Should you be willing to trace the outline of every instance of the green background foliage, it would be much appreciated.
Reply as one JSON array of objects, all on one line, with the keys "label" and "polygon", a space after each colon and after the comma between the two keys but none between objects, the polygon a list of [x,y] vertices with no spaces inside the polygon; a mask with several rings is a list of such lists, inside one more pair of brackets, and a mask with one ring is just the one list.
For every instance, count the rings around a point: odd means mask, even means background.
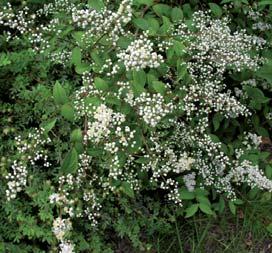
[{"label": "green background foliage", "polygon": [[[0,81],[1,85],[0,98],[1,131],[0,136],[0,252],[57,252],[58,243],[52,232],[52,223],[57,210],[49,202],[49,197],[54,191],[54,184],[59,173],[72,173],[77,170],[78,156],[81,149],[82,136],[76,122],[72,99],[73,92],[79,88],[82,73],[89,69],[87,63],[91,58],[94,63],[93,70],[97,75],[94,82],[95,87],[103,92],[111,90],[114,81],[98,75],[99,70],[108,56],[96,50],[88,51],[84,44],[80,45],[83,55],[78,46],[74,46],[81,36],[80,32],[71,33],[72,27],[66,27],[69,41],[55,42],[52,35],[51,45],[54,50],[63,47],[69,47],[72,53],[71,61],[65,66],[54,63],[44,56],[35,54],[30,50],[31,44],[23,35],[17,40],[6,42],[5,28],[0,25]],[[88,222],[77,222],[72,233],[73,242],[77,245],[77,252],[223,252],[250,252],[254,249],[268,247],[266,243],[272,233],[271,198],[271,193],[264,193],[256,189],[249,190],[246,185],[238,189],[239,199],[235,201],[230,201],[211,190],[196,189],[193,193],[180,188],[180,195],[184,202],[184,206],[180,208],[162,198],[161,193],[147,185],[141,196],[137,196],[127,182],[116,182],[120,184],[116,196],[112,196],[105,205],[97,228],[93,228]],[[272,145],[270,141],[272,122],[266,115],[272,112],[271,106],[272,76],[272,51],[270,47],[261,52],[269,60],[255,73],[247,71],[231,74],[228,81],[230,86],[234,87],[239,83],[253,77],[261,83],[266,82],[266,88],[260,85],[254,87],[244,86],[248,97],[246,102],[254,114],[247,119],[226,119],[217,114],[212,117],[209,131],[214,138],[224,143],[223,148],[225,153],[232,157],[234,147],[239,147],[241,141],[239,135],[248,130],[252,129],[266,140],[260,150],[255,150],[248,153],[245,158],[261,166],[268,178],[272,179],[272,170],[271,157]],[[257,33],[252,28],[252,21],[247,18],[245,12],[256,3],[260,12],[264,14],[262,22],[271,23],[272,17],[272,1],[227,0],[210,2],[197,0],[185,1],[172,0],[168,1],[136,0],[130,30],[141,32],[148,29],[154,35],[166,36],[171,23],[181,19],[189,22],[193,11],[210,9],[213,17],[220,17],[228,13],[232,21],[232,28],[246,29],[249,34]],[[31,169],[31,177],[25,193],[20,193],[18,198],[7,204],[5,196],[6,184],[5,179],[12,161],[16,156],[14,139],[18,134],[23,135],[31,129],[42,125],[53,140],[50,148],[53,165],[49,169],[38,166]],[[140,93],[146,88],[164,95],[167,89],[159,77],[164,75],[166,67],[179,65],[184,56],[182,52],[184,45],[177,40],[173,48],[168,49],[166,63],[156,71],[127,73],[123,68],[122,74],[128,76],[133,82],[134,91]],[[11,1],[18,10],[26,4],[32,12],[48,1],[40,0],[18,1]],[[111,96],[107,101],[126,114],[130,114],[130,108],[124,106]],[[178,67],[177,79],[185,82],[189,78],[185,68]],[[89,0],[88,4],[95,9],[100,10],[104,4],[102,0],[96,1]],[[272,31],[267,30],[260,35],[272,44]],[[130,42],[127,38],[120,38],[118,45],[122,48],[126,48]],[[89,153],[96,157],[101,157],[103,151],[90,149]],[[89,103],[100,104],[99,99],[93,98]],[[233,8],[226,10],[223,4],[232,4]],[[207,243],[215,247],[213,251],[207,250]],[[7,1],[1,1],[0,10],[5,5]],[[111,1],[110,4],[117,5],[117,1]],[[237,237],[230,234],[233,230]],[[139,134],[139,142],[143,141]],[[146,162],[139,159],[139,163]],[[259,246],[260,241],[265,244]],[[143,172],[142,179],[146,177]]]}]

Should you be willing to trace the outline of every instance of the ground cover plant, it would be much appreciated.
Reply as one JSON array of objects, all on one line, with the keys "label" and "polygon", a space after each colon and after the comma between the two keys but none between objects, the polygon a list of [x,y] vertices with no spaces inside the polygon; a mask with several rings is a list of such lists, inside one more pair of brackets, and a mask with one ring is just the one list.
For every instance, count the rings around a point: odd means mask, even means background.
[{"label": "ground cover plant", "polygon": [[[99,0],[58,0],[52,1],[38,0],[0,2],[0,31],[1,131],[0,248],[2,252],[233,252],[259,252],[271,249],[269,236],[272,232],[271,199],[272,186],[271,141],[272,112],[271,101],[272,79],[271,42],[272,1],[227,0],[212,2],[207,1]],[[227,238],[222,232],[223,227],[235,231],[236,237]],[[239,248],[234,244],[240,240],[246,243]]]}]

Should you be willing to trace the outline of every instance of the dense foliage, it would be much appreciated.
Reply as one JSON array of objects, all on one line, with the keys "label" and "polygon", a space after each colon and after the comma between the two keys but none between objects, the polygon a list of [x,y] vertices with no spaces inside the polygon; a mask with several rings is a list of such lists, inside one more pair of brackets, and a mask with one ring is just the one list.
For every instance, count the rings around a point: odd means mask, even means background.
[{"label": "dense foliage", "polygon": [[0,94],[1,131],[0,246],[0,252],[118,252],[120,238],[125,238],[130,248],[123,252],[148,252],[153,250],[152,238],[171,231],[177,219],[193,217],[198,212],[215,216],[227,207],[235,215],[237,205],[242,205],[241,192],[250,195],[257,195],[270,200],[272,189],[272,176],[270,131],[272,126],[271,92],[272,88],[272,1],[224,0],[220,2],[199,1],[107,0],[54,0],[4,1],[0,2],[0,78],[2,86]]}]

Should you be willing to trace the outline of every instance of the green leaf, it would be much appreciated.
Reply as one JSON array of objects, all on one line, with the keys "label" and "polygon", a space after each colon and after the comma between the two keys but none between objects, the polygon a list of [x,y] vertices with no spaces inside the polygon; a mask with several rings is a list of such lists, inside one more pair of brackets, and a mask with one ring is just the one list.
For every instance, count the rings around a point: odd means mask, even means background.
[{"label": "green leaf", "polygon": [[268,131],[266,131],[268,130],[262,127],[258,127],[256,130],[257,134],[263,137],[270,137],[270,135]]},{"label": "green leaf", "polygon": [[143,30],[148,30],[149,28],[149,23],[143,18],[137,18],[133,20],[133,22],[135,25],[137,27]]},{"label": "green leaf", "polygon": [[213,134],[209,134],[209,135],[211,139],[214,143],[220,143],[220,139],[218,138],[219,137]]},{"label": "green leaf", "polygon": [[150,6],[153,5],[153,0],[136,0],[138,4]]},{"label": "green leaf", "polygon": [[265,5],[272,5],[272,0],[264,0],[266,1],[262,1],[258,3],[260,6]]},{"label": "green leaf", "polygon": [[255,103],[256,102],[263,103],[267,103],[270,99],[264,96],[264,93],[259,88],[247,86],[246,85],[245,89],[249,97],[253,99]]},{"label": "green leaf", "polygon": [[170,16],[171,12],[171,7],[165,4],[157,4],[153,6],[153,9],[156,14],[161,17],[164,16]]},{"label": "green leaf", "polygon": [[174,40],[173,42],[174,50],[177,56],[181,56],[184,55],[184,51],[185,47],[183,43],[180,41]]},{"label": "green leaf", "polygon": [[223,213],[223,212],[225,208],[225,201],[223,197],[221,195],[220,197],[218,205],[219,209],[219,211],[218,209],[219,213]]},{"label": "green leaf", "polygon": [[121,187],[121,189],[125,194],[131,198],[134,198],[135,196],[133,188],[132,188],[130,183],[126,182],[122,182]]},{"label": "green leaf", "polygon": [[267,165],[265,168],[265,174],[270,180],[272,177],[272,165]]},{"label": "green leaf", "polygon": [[194,192],[191,192],[186,189],[182,189],[178,191],[180,192],[179,193],[180,199],[185,200],[190,200],[195,199],[195,195]]},{"label": "green leaf", "polygon": [[70,136],[71,141],[74,142],[81,142],[83,139],[82,133],[81,129],[76,129],[74,130],[73,130]]},{"label": "green leaf", "polygon": [[73,121],[74,119],[74,108],[69,104],[68,103],[64,104],[61,108],[61,115],[66,119],[70,121]]},{"label": "green leaf", "polygon": [[61,172],[65,174],[74,173],[75,173],[78,167],[78,156],[77,152],[75,148],[73,148],[66,156],[62,164],[61,168]]},{"label": "green leaf", "polygon": [[214,214],[210,207],[210,206],[205,203],[200,203],[199,206],[200,210],[204,213],[210,215]]},{"label": "green leaf", "polygon": [[171,14],[171,18],[173,22],[177,22],[182,20],[183,18],[183,13],[181,8],[176,7],[172,9]]},{"label": "green leaf", "polygon": [[185,218],[187,218],[192,217],[198,210],[199,206],[198,204],[194,204],[192,205],[185,210],[186,213]]},{"label": "green leaf", "polygon": [[163,21],[163,24],[160,29],[161,29],[161,32],[165,34],[166,34],[168,33],[170,29],[172,24],[169,19],[168,17],[164,16],[162,17]]},{"label": "green leaf", "polygon": [[141,157],[136,160],[134,161],[137,163],[142,164],[146,164],[151,161],[150,160],[150,159],[146,157]]},{"label": "green leaf", "polygon": [[213,118],[212,123],[213,121],[214,130],[217,131],[219,129],[220,125],[220,124],[224,118],[224,116],[219,113],[216,113]]},{"label": "green leaf", "polygon": [[98,11],[101,11],[104,7],[105,9],[105,6],[103,0],[88,0],[88,3],[89,7],[90,7]]},{"label": "green leaf", "polygon": [[270,223],[266,228],[269,233],[272,234],[272,223]]},{"label": "green leaf", "polygon": [[0,54],[0,67],[5,66],[10,64],[11,62],[6,54],[2,53],[4,54]]},{"label": "green leaf", "polygon": [[204,196],[196,196],[196,198],[200,204],[204,204],[210,206],[211,206],[211,204],[208,198]]},{"label": "green leaf", "polygon": [[233,215],[237,214],[236,213],[236,207],[232,201],[229,201],[228,204],[230,210]]},{"label": "green leaf", "polygon": [[218,17],[222,16],[222,12],[223,14],[221,7],[215,3],[209,3],[209,6],[213,14]]},{"label": "green leaf", "polygon": [[81,65],[82,58],[81,49],[79,47],[75,47],[72,51],[71,63],[77,66],[80,65]]},{"label": "green leaf", "polygon": [[166,91],[166,87],[164,83],[160,81],[153,81],[152,83],[152,87],[153,87],[155,91],[161,94],[164,94]]},{"label": "green leaf", "polygon": [[96,77],[94,82],[94,86],[99,90],[103,90],[103,91],[108,89],[109,87],[107,82],[102,79],[98,77]]},{"label": "green leaf", "polygon": [[91,66],[89,64],[85,63],[80,63],[78,66],[77,64],[75,69],[76,73],[81,75],[86,72],[89,72],[91,70]]},{"label": "green leaf", "polygon": [[89,97],[85,98],[85,104],[87,105],[91,105],[98,106],[102,104],[102,100],[100,98],[96,97]]},{"label": "green leaf", "polygon": [[137,83],[137,85],[141,85],[139,86],[144,87],[146,82],[146,72],[145,74],[144,70],[141,70],[137,71],[133,71],[133,82]]},{"label": "green leaf", "polygon": [[258,70],[256,73],[257,76],[266,80],[271,84],[272,84],[272,61],[270,61],[265,64],[259,69]]},{"label": "green leaf", "polygon": [[55,117],[54,119],[50,120],[51,121],[44,123],[46,124],[42,124],[42,128],[46,131],[44,132],[47,133],[51,130],[52,130],[55,125],[56,121],[57,121]]},{"label": "green leaf", "polygon": [[158,31],[160,27],[158,20],[155,18],[148,18],[147,20],[149,28],[148,28],[150,32],[151,35],[156,35],[156,34]]},{"label": "green leaf", "polygon": [[53,96],[56,103],[61,105],[62,104],[66,104],[64,103],[68,102],[68,98],[64,89],[57,80],[53,88]]}]

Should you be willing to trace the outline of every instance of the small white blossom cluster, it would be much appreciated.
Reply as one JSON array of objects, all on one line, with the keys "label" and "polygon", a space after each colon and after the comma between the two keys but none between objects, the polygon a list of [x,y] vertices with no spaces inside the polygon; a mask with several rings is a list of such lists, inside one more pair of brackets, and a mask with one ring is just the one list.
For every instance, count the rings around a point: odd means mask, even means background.
[{"label": "small white blossom cluster", "polygon": [[44,167],[48,167],[51,165],[48,161],[48,156],[43,148],[45,145],[50,143],[52,141],[48,137],[44,137],[44,129],[36,129],[36,131],[28,134],[27,138],[24,141],[20,135],[15,138],[18,154],[20,155],[20,159],[14,161],[11,167],[12,171],[6,176],[8,189],[6,191],[6,195],[8,202],[12,199],[16,198],[18,192],[21,192],[27,183],[28,169],[27,171],[28,164],[34,166],[37,161],[42,160]]},{"label": "small white blossom cluster", "polygon": [[194,172],[191,173],[183,176],[183,178],[185,185],[189,192],[190,190],[191,192],[194,191],[196,184],[196,179],[195,181],[196,173]]},{"label": "small white blossom cluster", "polygon": [[91,38],[97,36],[103,36],[107,35],[114,45],[115,45],[120,35],[124,35],[125,33],[123,26],[128,23],[131,19],[132,15],[132,0],[123,0],[118,9],[116,13],[108,9],[105,9],[100,12],[93,9],[80,9],[74,8],[72,12],[72,19],[75,24],[80,27],[86,30],[85,37]]},{"label": "small white blossom cluster", "polygon": [[18,31],[21,35],[29,31],[29,26],[33,24],[34,22],[35,16],[30,16],[30,17],[29,21],[27,18],[29,13],[29,8],[26,6],[15,14],[10,3],[7,3],[7,6],[3,8],[0,12],[0,25],[2,25]]},{"label": "small white blossom cluster", "polygon": [[74,250],[74,245],[69,241],[63,241],[65,242],[61,242],[59,246],[60,248],[60,253],[72,253],[76,252]]},{"label": "small white blossom cluster", "polygon": [[89,122],[87,134],[89,140],[91,140],[96,143],[100,142],[102,139],[106,138],[110,135],[111,131],[111,128],[120,126],[121,124],[125,122],[125,115],[118,113],[112,112],[114,111],[106,106],[106,105],[102,104],[100,106],[99,105],[93,115],[94,120],[93,122]]},{"label": "small white blossom cluster", "polygon": [[231,177],[233,181],[237,184],[247,183],[251,188],[257,187],[257,188],[271,192],[272,192],[272,181],[267,178],[264,174],[263,171],[260,170],[257,165],[253,165],[250,161],[245,160],[239,165],[230,171],[228,177]]},{"label": "small white blossom cluster", "polygon": [[127,98],[127,102],[130,102],[130,105],[135,107],[140,117],[142,117],[146,124],[151,126],[152,127],[156,127],[156,126],[162,119],[162,118],[171,113],[172,113],[175,108],[175,106],[172,102],[166,103],[165,104],[164,98],[161,94],[157,93],[158,94],[151,94],[144,92],[142,93],[141,93],[139,97],[137,97],[133,100]]},{"label": "small white blossom cluster", "polygon": [[6,191],[6,196],[8,201],[9,201],[16,198],[18,192],[21,192],[24,187],[26,186],[27,182],[27,177],[28,173],[26,165],[25,165],[21,162],[14,161],[11,167],[12,169],[12,173],[9,173],[6,177],[7,181],[8,179],[7,187],[8,185],[8,189]]},{"label": "small white blossom cluster", "polygon": [[192,72],[196,71],[206,65],[216,67],[218,74],[223,74],[229,66],[237,71],[241,71],[243,68],[256,69],[260,60],[256,57],[251,57],[248,53],[254,46],[258,48],[260,45],[254,45],[254,37],[246,34],[245,31],[241,31],[232,33],[229,24],[230,20],[228,18],[216,19],[212,19],[210,15],[205,12],[199,11],[193,14],[193,25],[197,30],[197,32],[191,32],[185,24],[181,24],[175,33],[190,41],[187,51],[192,54],[192,59],[197,62],[190,67],[195,68]]},{"label": "small white blossom cluster", "polygon": [[247,35],[244,31],[232,32],[229,26],[229,18],[218,19],[214,19],[206,12],[199,11],[193,14],[192,26],[195,27],[189,29],[186,24],[180,24],[173,35],[179,36],[189,43],[186,49],[192,60],[187,63],[187,68],[192,78],[193,85],[181,88],[186,91],[186,95],[184,99],[184,106],[188,119],[195,115],[207,115],[213,111],[222,113],[226,118],[234,118],[241,115],[248,117],[250,113],[246,106],[239,101],[235,95],[243,95],[242,91],[236,87],[235,91],[229,90],[224,82],[224,74],[230,71],[239,72],[244,69],[256,70],[262,60],[257,56],[252,57],[249,53],[252,49],[258,49],[262,48],[264,43],[259,44],[260,40],[256,40],[256,36]]},{"label": "small white blossom cluster", "polygon": [[84,212],[87,217],[91,222],[91,225],[95,227],[98,223],[98,219],[100,216],[100,211],[102,207],[101,203],[99,203],[99,199],[98,198],[93,190],[89,190],[91,191],[85,191],[83,196],[83,200],[86,202],[87,206],[84,211]]},{"label": "small white blossom cluster", "polygon": [[69,51],[62,51],[58,52],[55,52],[51,54],[51,61],[57,64],[61,64],[65,66],[70,61],[72,53]]},{"label": "small white blossom cluster", "polygon": [[53,223],[53,232],[57,239],[61,241],[63,241],[67,232],[69,232],[72,228],[72,224],[70,220],[68,219],[63,219],[60,217],[59,217],[55,219]]},{"label": "small white blossom cluster", "polygon": [[74,246],[70,241],[66,239],[67,235],[72,228],[72,224],[70,220],[68,219],[63,219],[60,217],[59,217],[55,219],[53,223],[53,229],[52,229],[54,234],[60,243],[59,245],[60,249],[60,253],[74,253]]},{"label": "small white blossom cluster", "polygon": [[156,68],[160,66],[160,65],[163,61],[163,57],[155,52],[153,48],[154,44],[148,38],[141,34],[140,38],[134,41],[129,45],[127,49],[119,53],[117,56],[121,62],[123,62],[126,68],[126,70],[134,70],[139,71],[137,70],[143,69],[147,67],[152,68]]}]

